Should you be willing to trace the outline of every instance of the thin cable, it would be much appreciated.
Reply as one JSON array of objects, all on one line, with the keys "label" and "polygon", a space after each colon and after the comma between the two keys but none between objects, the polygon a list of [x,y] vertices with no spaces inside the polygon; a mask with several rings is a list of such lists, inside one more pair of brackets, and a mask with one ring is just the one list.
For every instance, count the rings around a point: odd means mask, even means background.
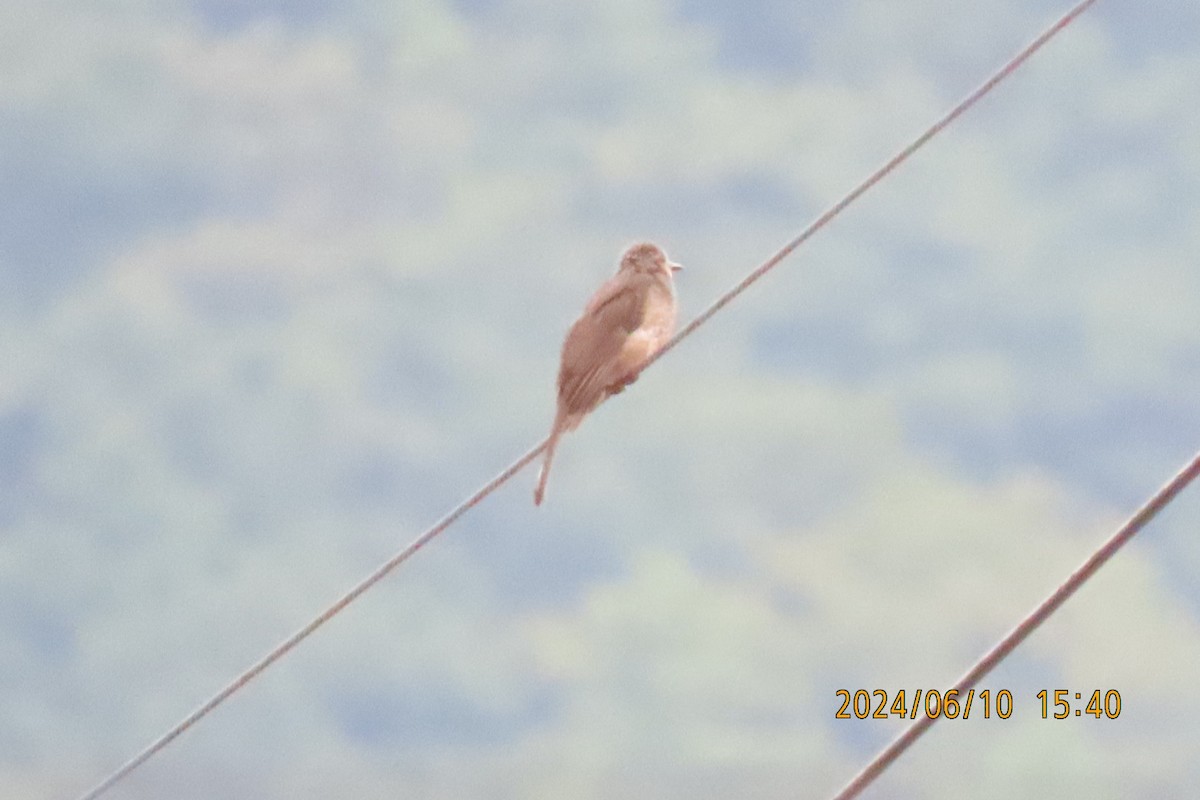
[{"label": "thin cable", "polygon": [[1017,69],[1032,55],[1097,0],[1083,0],[1055,22],[988,79],[907,146],[826,211],[796,237],[693,320],[647,361],[643,369],[651,365],[746,289],[769,271],[867,191],[890,173]]},{"label": "thin cable", "polygon": [[315,631],[452,524],[467,511],[485,498],[536,457],[546,447],[547,439],[528,452],[467,499],[356,585],[322,613],[279,645],[188,716],[80,798],[80,800],[94,800],[179,736]]},{"label": "thin cable", "polygon": [[[78,800],[94,800],[158,752],[328,621],[505,482],[542,452],[548,440],[543,440],[410,544],[383,564],[317,617],[279,645],[197,709],[84,795]],[[644,371],[775,266],[989,92],[1095,0],[1085,0],[1065,15],[917,138],[821,215],[801,233],[689,323],[645,363]]]},{"label": "thin cable", "polygon": [[[1074,573],[963,675],[947,692],[955,690],[962,694],[972,688],[1061,606],[1125,544],[1147,524],[1200,474],[1200,453],[1166,484],[1109,539],[1094,552]],[[836,795],[832,800],[849,800],[856,797],[906,750],[934,723],[935,719],[926,715],[914,723],[883,750]]]}]

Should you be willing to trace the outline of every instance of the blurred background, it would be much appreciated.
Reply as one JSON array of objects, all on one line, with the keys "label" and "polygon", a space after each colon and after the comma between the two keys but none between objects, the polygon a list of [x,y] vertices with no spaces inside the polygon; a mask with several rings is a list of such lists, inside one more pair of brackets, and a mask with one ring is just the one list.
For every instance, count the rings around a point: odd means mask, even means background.
[{"label": "blurred background", "polygon": [[[651,238],[688,267],[677,281],[686,322],[925,127],[1066,9],[1067,0],[659,2],[49,0],[0,5],[0,792],[7,798],[73,798],[141,749],[547,433],[562,334],[632,240]],[[1200,5],[1101,2],[952,128],[564,440],[545,507],[534,509],[530,468],[111,793],[120,798],[824,798],[903,728],[898,720],[836,721],[837,689],[927,689],[948,686],[1200,447]],[[1200,488],[1190,490],[980,687],[1013,692],[1011,718],[940,723],[873,788],[875,798],[1182,797],[1199,784]],[[1120,691],[1120,718],[1042,720],[1038,690]]]}]

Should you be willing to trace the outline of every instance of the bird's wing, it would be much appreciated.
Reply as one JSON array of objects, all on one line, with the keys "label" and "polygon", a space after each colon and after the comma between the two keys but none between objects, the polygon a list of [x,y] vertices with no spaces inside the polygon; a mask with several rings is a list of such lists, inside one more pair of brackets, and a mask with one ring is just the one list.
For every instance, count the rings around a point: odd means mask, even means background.
[{"label": "bird's wing", "polygon": [[621,329],[627,334],[641,326],[644,315],[644,302],[647,290],[646,281],[637,275],[618,275],[606,282],[589,302],[583,317],[594,319],[605,329]]},{"label": "bird's wing", "polygon": [[644,287],[614,279],[605,284],[589,304],[582,317],[573,325],[564,343],[559,381],[559,402],[569,414],[588,413],[602,401],[609,386],[621,377],[613,372],[619,369],[618,358],[623,344],[631,332],[638,329],[643,321],[645,294]]}]

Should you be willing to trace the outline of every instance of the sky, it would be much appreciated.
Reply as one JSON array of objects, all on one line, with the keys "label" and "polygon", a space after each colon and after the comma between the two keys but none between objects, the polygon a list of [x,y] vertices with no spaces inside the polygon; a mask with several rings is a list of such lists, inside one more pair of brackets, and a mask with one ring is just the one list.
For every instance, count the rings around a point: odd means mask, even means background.
[{"label": "sky", "polygon": [[[50,1],[0,5],[0,782],[5,798],[75,798],[189,713],[548,433],[561,337],[630,242],[649,238],[687,267],[677,280],[682,320],[690,320],[971,90],[1068,7],[1052,0],[552,3],[546,0]],[[943,689],[1055,587],[1198,449],[1200,378],[1200,5],[1101,0],[1009,80],[561,442],[545,505],[534,508],[530,467],[110,793],[113,798],[827,798],[904,727],[901,719],[837,720],[838,691]],[[1199,784],[1200,488],[1184,494],[979,686],[1013,695],[1011,716],[941,721],[864,796],[881,798],[1182,797]],[[1118,718],[1042,719],[1038,691],[1120,692]]]}]

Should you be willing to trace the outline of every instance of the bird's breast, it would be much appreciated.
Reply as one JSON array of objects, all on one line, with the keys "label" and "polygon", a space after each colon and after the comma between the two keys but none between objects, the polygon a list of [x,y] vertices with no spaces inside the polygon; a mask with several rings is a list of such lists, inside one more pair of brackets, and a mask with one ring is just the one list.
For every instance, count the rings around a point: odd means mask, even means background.
[{"label": "bird's breast", "polygon": [[639,327],[641,332],[655,341],[656,345],[660,345],[670,338],[674,330],[676,322],[676,304],[673,291],[670,286],[664,286],[657,283],[650,287],[644,302],[642,323]]}]

